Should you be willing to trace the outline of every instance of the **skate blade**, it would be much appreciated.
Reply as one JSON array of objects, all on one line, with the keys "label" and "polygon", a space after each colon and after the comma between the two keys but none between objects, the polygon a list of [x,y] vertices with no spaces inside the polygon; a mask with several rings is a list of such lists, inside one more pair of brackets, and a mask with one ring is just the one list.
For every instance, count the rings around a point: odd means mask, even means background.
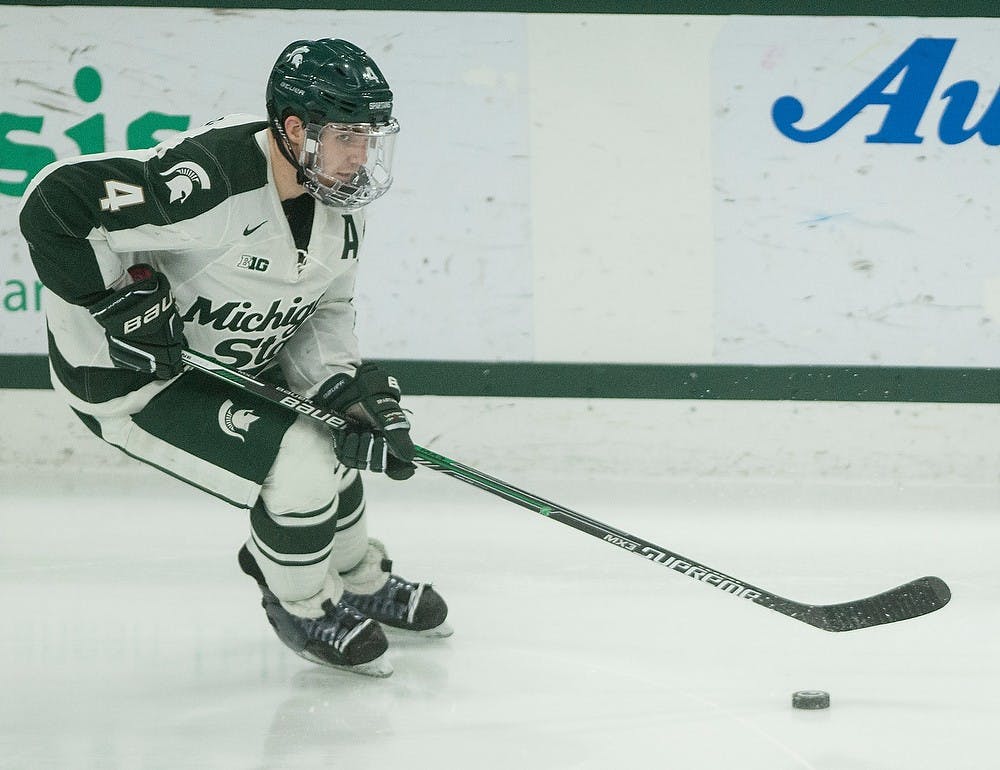
[{"label": "skate blade", "polygon": [[454,632],[452,626],[446,621],[433,628],[419,631],[415,630],[399,628],[383,623],[382,627],[387,636],[393,636],[400,639],[413,638],[446,638],[451,636]]},{"label": "skate blade", "polygon": [[384,654],[369,662],[355,665],[336,665],[312,655],[305,651],[296,653],[302,658],[327,668],[333,669],[375,678],[387,678],[393,674],[394,670],[392,665]]}]

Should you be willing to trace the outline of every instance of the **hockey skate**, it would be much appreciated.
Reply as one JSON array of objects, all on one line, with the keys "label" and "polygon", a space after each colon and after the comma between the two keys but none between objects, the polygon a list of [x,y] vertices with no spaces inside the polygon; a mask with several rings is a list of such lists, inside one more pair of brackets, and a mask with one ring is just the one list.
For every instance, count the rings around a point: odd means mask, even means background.
[{"label": "hockey skate", "polygon": [[282,602],[270,591],[254,558],[244,545],[239,552],[239,563],[242,570],[256,580],[263,596],[262,605],[272,626],[280,640],[299,656],[314,663],[354,673],[383,678],[392,675],[393,668],[384,655],[389,644],[378,622],[368,617],[342,600],[335,602],[328,598],[319,602],[318,617],[297,614],[288,608],[297,609],[298,602]]},{"label": "hockey skate", "polygon": [[392,573],[392,562],[388,557],[384,547],[379,541],[370,538],[368,551],[360,565],[340,576],[344,579],[345,588],[341,601],[382,624],[389,631],[397,631],[428,637],[447,637],[452,635],[454,629],[445,621],[449,610],[444,600],[429,583],[414,583]]}]

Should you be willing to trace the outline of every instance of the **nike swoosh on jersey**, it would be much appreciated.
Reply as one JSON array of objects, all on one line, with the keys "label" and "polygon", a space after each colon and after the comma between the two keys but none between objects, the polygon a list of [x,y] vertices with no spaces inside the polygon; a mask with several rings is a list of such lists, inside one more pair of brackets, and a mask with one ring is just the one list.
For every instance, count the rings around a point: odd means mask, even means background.
[{"label": "nike swoosh on jersey", "polygon": [[268,220],[264,220],[264,221],[252,228],[248,226],[244,228],[243,232],[244,236],[248,236],[261,227],[266,224]]}]

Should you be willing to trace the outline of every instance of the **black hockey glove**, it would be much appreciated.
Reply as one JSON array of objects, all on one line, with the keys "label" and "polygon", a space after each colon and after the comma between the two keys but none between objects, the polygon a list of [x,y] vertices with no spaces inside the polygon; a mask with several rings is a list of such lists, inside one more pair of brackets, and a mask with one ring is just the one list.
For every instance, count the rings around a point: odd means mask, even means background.
[{"label": "black hockey glove", "polygon": [[388,375],[375,364],[369,363],[361,366],[353,377],[347,374],[335,375],[324,382],[313,399],[316,403],[345,417],[347,424],[345,428],[333,430],[335,450],[339,460],[348,467],[385,473],[390,479],[403,480],[410,478],[415,472],[413,444],[409,434],[410,424],[399,404],[401,394],[395,378]]},{"label": "black hockey glove", "polygon": [[136,265],[128,270],[135,282],[89,307],[90,314],[104,327],[108,341],[110,357],[116,366],[155,375],[158,379],[169,379],[183,372],[181,353],[186,344],[182,330],[183,324],[177,311],[167,278],[147,265]]}]

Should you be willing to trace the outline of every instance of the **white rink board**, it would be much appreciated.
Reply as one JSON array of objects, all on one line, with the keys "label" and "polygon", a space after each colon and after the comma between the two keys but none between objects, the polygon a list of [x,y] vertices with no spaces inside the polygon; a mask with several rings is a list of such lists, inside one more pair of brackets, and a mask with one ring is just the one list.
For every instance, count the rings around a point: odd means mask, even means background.
[{"label": "white rink board", "polygon": [[[228,111],[259,112],[266,69],[286,42],[307,35],[342,35],[367,45],[391,79],[402,124],[395,190],[373,206],[357,299],[362,350],[370,358],[592,362],[988,366],[997,364],[1000,275],[989,256],[999,228],[990,202],[996,119],[981,122],[1000,82],[1000,55],[993,44],[1000,22],[990,19],[739,17],[295,11],[118,8],[113,11],[116,38],[105,35],[111,10],[96,8],[36,8],[6,7],[7,30],[32,30],[44,38],[14,35],[0,72],[8,71],[0,150],[0,190],[25,179],[7,159],[33,153],[73,154],[84,144],[121,148],[127,136],[182,117],[194,125]],[[839,111],[915,43],[929,39],[955,41],[941,71],[891,108],[916,110],[912,93],[928,97],[918,121],[919,144],[865,142],[892,113],[887,105],[870,104],[824,140],[805,144],[780,133],[770,113],[781,97],[801,99],[805,115],[795,126],[811,130]],[[33,274],[14,222],[17,198],[0,193],[0,353],[44,353],[43,323],[34,298]],[[937,134],[954,85],[964,81],[979,88],[966,127],[983,129],[949,145]],[[89,66],[100,72],[103,87],[96,97],[73,79]],[[882,89],[887,100],[905,78]]]},{"label": "white rink board", "polygon": [[[879,488],[891,499],[905,489],[957,485],[992,490],[994,506],[1000,485],[1000,412],[993,404],[893,404],[837,402],[711,401],[404,396],[404,406],[412,412],[414,442],[495,475],[508,472],[512,483],[553,479],[609,479],[640,483],[648,479],[717,482],[751,479],[781,483],[847,483]],[[84,474],[101,470],[134,469],[136,462],[93,436],[51,390],[0,390],[0,424],[7,426],[0,447],[0,468],[26,467],[32,473],[51,473],[64,466]]]},{"label": "white rink board", "polygon": [[[485,357],[522,360],[531,358],[531,268],[528,218],[527,41],[522,17],[499,14],[471,15],[312,11],[229,11],[134,8],[4,8],[6,28],[34,31],[11,39],[0,67],[7,88],[4,108],[23,117],[44,117],[39,131],[12,131],[7,149],[22,164],[26,152],[72,156],[84,149],[125,149],[128,135],[146,120],[153,125],[184,119],[193,128],[226,113],[264,114],[264,89],[272,63],[287,43],[309,36],[340,36],[362,45],[380,65],[394,90],[394,111],[402,126],[394,164],[393,193],[371,207],[356,298],[367,356],[470,359]],[[0,194],[0,287],[13,280],[29,284],[34,278],[26,248],[14,228],[18,198]],[[38,312],[1,312],[4,322],[0,353],[45,352],[45,338]],[[81,70],[92,79],[95,70],[102,81],[98,98],[87,103],[94,90],[78,84]],[[25,170],[0,169],[0,185],[23,182]],[[96,115],[103,115],[104,130],[76,128]],[[174,132],[162,129],[155,138],[166,139]],[[107,35],[111,18],[118,34]]]},{"label": "white rink board", "polygon": [[[994,214],[996,147],[1000,142],[1000,101],[990,110],[1000,82],[1000,57],[995,44],[1000,25],[996,19],[801,18],[733,18],[716,39],[714,62],[714,148],[716,267],[716,361],[730,363],[994,366],[1000,361],[1000,269],[991,249],[1000,229]],[[958,88],[976,95],[974,104],[963,105]],[[800,118],[789,126],[782,105]]]}]

